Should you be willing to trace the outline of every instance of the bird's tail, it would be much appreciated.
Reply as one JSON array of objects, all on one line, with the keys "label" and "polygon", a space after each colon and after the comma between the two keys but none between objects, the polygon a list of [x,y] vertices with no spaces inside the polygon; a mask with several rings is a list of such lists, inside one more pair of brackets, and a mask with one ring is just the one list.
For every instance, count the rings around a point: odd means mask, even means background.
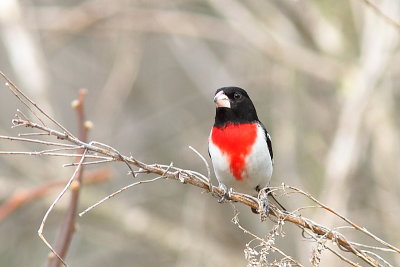
[{"label": "bird's tail", "polygon": [[[283,211],[287,212],[287,210],[275,197],[272,193],[271,189],[268,187],[267,187],[264,189],[268,199],[269,195],[273,200],[275,204],[276,203]],[[261,188],[257,186],[256,188],[257,192],[260,192],[262,189]],[[252,207],[252,211],[255,213],[259,213],[254,209]]]},{"label": "bird's tail", "polygon": [[268,188],[266,189],[267,197],[270,196],[271,196],[271,197],[274,201],[283,211],[287,211],[285,207],[278,201],[272,193],[270,189]]}]

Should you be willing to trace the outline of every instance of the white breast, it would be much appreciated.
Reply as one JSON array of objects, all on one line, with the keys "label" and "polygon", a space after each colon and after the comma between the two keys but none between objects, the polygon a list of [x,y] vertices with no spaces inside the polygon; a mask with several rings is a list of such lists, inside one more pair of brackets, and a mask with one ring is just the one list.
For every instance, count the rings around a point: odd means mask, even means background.
[{"label": "white breast", "polygon": [[246,166],[242,180],[238,180],[231,174],[228,159],[212,141],[209,137],[209,151],[217,179],[229,188],[233,188],[236,191],[249,194],[254,195],[256,186],[260,186],[262,188],[268,185],[273,171],[272,161],[269,152],[264,131],[262,127],[258,124],[257,131],[257,137],[255,142],[251,149],[251,153],[245,158]]}]

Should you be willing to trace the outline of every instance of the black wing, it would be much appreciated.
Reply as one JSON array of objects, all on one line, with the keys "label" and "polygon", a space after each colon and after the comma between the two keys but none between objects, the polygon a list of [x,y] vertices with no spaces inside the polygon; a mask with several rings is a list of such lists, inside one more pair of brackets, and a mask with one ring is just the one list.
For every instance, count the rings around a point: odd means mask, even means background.
[{"label": "black wing", "polygon": [[266,140],[268,147],[269,153],[271,158],[272,164],[273,162],[273,153],[271,137],[263,124],[260,121],[260,124],[264,131]]}]

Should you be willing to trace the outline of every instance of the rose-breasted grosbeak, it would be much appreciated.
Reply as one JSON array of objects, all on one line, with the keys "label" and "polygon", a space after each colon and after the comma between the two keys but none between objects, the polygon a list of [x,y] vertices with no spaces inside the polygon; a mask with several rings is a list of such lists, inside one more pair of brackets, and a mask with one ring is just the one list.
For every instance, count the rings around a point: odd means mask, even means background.
[{"label": "rose-breasted grosbeak", "polygon": [[232,188],[240,192],[252,195],[268,185],[273,172],[273,154],[271,140],[270,136],[264,126],[259,120],[254,106],[250,98],[245,90],[237,87],[225,87],[217,90],[214,99],[216,106],[215,122],[209,137],[209,152],[217,179],[221,187],[226,191],[226,187]]}]

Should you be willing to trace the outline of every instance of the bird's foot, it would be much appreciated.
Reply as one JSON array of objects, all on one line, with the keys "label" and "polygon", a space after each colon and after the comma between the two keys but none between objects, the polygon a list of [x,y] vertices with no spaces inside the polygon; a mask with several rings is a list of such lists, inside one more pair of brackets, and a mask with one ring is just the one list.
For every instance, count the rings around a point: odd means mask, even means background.
[{"label": "bird's foot", "polygon": [[269,214],[270,208],[269,202],[267,198],[258,198],[259,207],[258,209],[252,208],[251,209],[253,213],[258,214],[264,215],[267,216]]},{"label": "bird's foot", "polygon": [[230,188],[228,189],[225,184],[219,183],[218,188],[223,191],[222,197],[218,200],[219,203],[223,203],[227,201],[231,200],[231,197],[233,190],[234,189]]},{"label": "bird's foot", "polygon": [[263,221],[267,218],[270,211],[270,207],[268,199],[269,190],[256,190],[260,192],[259,193],[257,197],[259,205],[258,209],[252,208],[251,208],[253,213],[260,214],[261,216],[262,221]]},{"label": "bird's foot", "polygon": [[270,207],[269,202],[267,197],[260,199],[260,209],[259,213],[261,214],[261,218],[265,218],[268,217],[270,209]]}]

